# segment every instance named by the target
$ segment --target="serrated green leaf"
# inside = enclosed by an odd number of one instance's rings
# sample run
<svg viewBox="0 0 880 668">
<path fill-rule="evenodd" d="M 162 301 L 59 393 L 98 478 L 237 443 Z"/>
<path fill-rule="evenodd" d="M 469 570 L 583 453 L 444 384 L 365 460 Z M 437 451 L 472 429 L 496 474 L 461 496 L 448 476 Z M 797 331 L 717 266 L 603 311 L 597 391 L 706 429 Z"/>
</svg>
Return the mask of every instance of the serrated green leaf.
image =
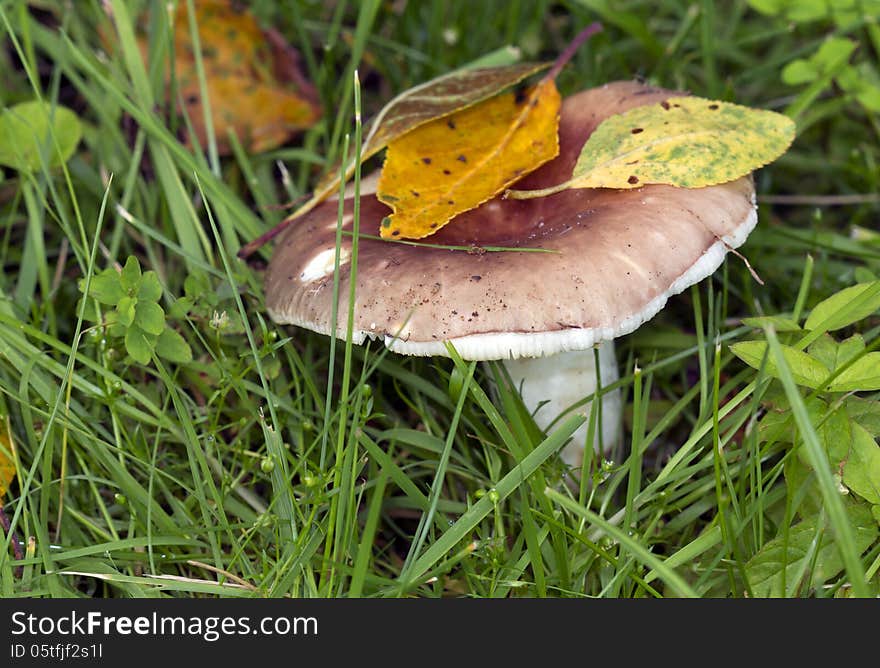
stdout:
<svg viewBox="0 0 880 668">
<path fill-rule="evenodd" d="M 129 256 L 120 274 L 120 278 L 122 287 L 127 293 L 134 295 L 138 289 L 141 279 L 141 269 L 137 258 L 133 256 Z"/>
<path fill-rule="evenodd" d="M 103 304 L 115 306 L 125 294 L 121 284 L 119 273 L 114 268 L 108 268 L 93 276 L 89 284 L 89 297 L 93 298 Z M 80 290 L 82 291 L 85 286 L 85 281 L 80 281 Z"/>
<path fill-rule="evenodd" d="M 782 349 L 784 358 L 790 369 L 796 383 L 814 389 L 827 379 L 829 371 L 823 364 L 806 353 L 789 346 L 782 345 Z M 763 341 L 749 341 L 734 344 L 730 346 L 731 351 L 747 364 L 755 369 L 759 369 L 767 351 L 767 343 Z M 779 372 L 772 357 L 768 357 L 765 366 L 766 373 L 774 378 L 779 378 Z"/>
<path fill-rule="evenodd" d="M 852 442 L 843 472 L 843 483 L 852 491 L 873 504 L 880 504 L 880 448 L 869 432 L 857 424 L 853 424 L 851 432 L 852 436 Z"/>
<path fill-rule="evenodd" d="M 569 188 L 601 188 L 632 189 L 648 184 L 666 184 L 687 188 L 697 188 L 733 181 L 773 161 L 786 151 L 795 137 L 795 123 L 789 118 L 779 113 L 698 97 L 672 97 L 660 103 L 640 106 L 609 117 L 599 125 L 583 146 L 570 180 L 546 189 L 527 191 L 508 190 L 507 196 L 520 199 L 546 196 Z"/>
<path fill-rule="evenodd" d="M 133 323 L 148 334 L 160 335 L 165 328 L 165 314 L 163 309 L 157 303 L 139 300 L 136 305 Z"/>
<path fill-rule="evenodd" d="M 843 570 L 843 562 L 830 531 L 823 527 L 819 530 L 816 516 L 790 527 L 787 537 L 781 535 L 766 543 L 762 548 L 746 565 L 746 572 L 754 596 L 759 598 L 792 596 L 803 583 L 798 580 L 802 572 L 809 578 L 807 585 L 813 589 L 820 586 Z M 877 525 L 868 509 L 854 504 L 848 504 L 846 508 L 848 520 L 853 529 L 857 549 L 862 552 L 874 542 L 878 533 Z M 817 537 L 819 542 L 815 551 L 815 561 L 811 560 L 814 553 L 810 546 Z M 815 566 L 810 573 L 811 562 Z"/>
<path fill-rule="evenodd" d="M 76 114 L 66 107 L 50 105 L 39 101 L 32 101 L 19 104 L 4 110 L 0 116 L 0 164 L 8 166 L 19 171 L 26 172 L 38 170 L 41 165 L 41 153 L 45 154 L 49 168 L 57 167 L 67 161 L 73 154 L 82 136 L 82 126 Z"/>
<path fill-rule="evenodd" d="M 125 327 L 131 326 L 134 321 L 136 309 L 136 306 L 138 302 L 136 298 L 127 296 L 123 296 L 119 301 L 116 308 L 118 322 Z"/>
<path fill-rule="evenodd" d="M 124 342 L 126 350 L 131 357 L 138 363 L 145 365 L 150 362 L 152 352 L 156 344 L 156 337 L 147 333 L 135 326 L 130 326 L 126 332 Z"/>
<path fill-rule="evenodd" d="M 143 273 L 137 293 L 137 297 L 141 300 L 156 302 L 161 298 L 163 290 L 157 274 L 151 270 Z"/>
<path fill-rule="evenodd" d="M 782 316 L 775 315 L 773 316 L 760 316 L 743 318 L 742 323 L 748 326 L 761 329 L 768 325 L 772 325 L 777 332 L 782 332 L 801 331 L 801 327 L 793 319 Z"/>
<path fill-rule="evenodd" d="M 156 343 L 156 354 L 172 362 L 181 363 L 186 363 L 192 360 L 192 352 L 190 346 L 186 341 L 179 333 L 172 329 L 166 328 L 159 337 Z"/>
<path fill-rule="evenodd" d="M 859 391 L 871 391 L 880 390 L 880 352 L 871 352 L 860 358 L 833 380 L 827 390 L 836 392 Z"/>
<path fill-rule="evenodd" d="M 859 284 L 843 289 L 815 306 L 804 324 L 804 329 L 813 330 L 821 326 L 824 331 L 833 331 L 847 326 L 863 319 L 880 309 L 880 281 Z M 861 300 L 860 304 L 853 305 L 856 300 Z"/>
</svg>

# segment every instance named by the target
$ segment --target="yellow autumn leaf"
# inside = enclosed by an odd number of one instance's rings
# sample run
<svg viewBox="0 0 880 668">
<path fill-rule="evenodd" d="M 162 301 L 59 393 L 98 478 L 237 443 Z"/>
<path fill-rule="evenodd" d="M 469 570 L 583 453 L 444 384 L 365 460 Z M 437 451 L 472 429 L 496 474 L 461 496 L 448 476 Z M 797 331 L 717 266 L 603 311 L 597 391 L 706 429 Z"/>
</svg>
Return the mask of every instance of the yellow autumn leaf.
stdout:
<svg viewBox="0 0 880 668">
<path fill-rule="evenodd" d="M 524 93 L 506 92 L 455 113 L 422 125 L 390 143 L 377 188 L 377 197 L 395 211 L 383 221 L 379 232 L 383 238 L 416 239 L 433 234 L 458 214 L 477 207 L 523 176 L 558 155 L 558 122 L 561 100 L 553 79 L 547 78 Z"/>
<path fill-rule="evenodd" d="M 228 0 L 197 0 L 194 4 L 195 14 L 203 60 L 210 67 L 231 72 L 245 73 L 252 63 L 261 59 L 268 62 L 263 34 L 258 24 L 243 5 L 236 6 Z M 175 58 L 182 59 L 187 66 L 194 62 L 193 46 L 190 30 L 187 1 L 177 2 L 176 10 L 170 16 L 174 29 L 173 35 Z"/>
<path fill-rule="evenodd" d="M 276 148 L 296 132 L 312 126 L 319 116 L 317 93 L 301 72 L 298 53 L 272 28 L 263 29 L 246 7 L 230 0 L 200 0 L 194 4 L 201 58 L 205 76 L 207 96 L 210 102 L 210 119 L 219 154 L 230 154 L 229 132 L 233 131 L 247 150 L 256 153 Z M 169 20 L 173 25 L 174 76 L 177 86 L 177 97 L 173 102 L 182 102 L 194 134 L 202 148 L 206 148 L 209 137 L 189 20 L 188 3 L 179 1 L 174 9 L 169 5 Z M 148 35 L 142 30 L 138 37 L 139 47 L 146 63 L 149 50 Z M 165 80 L 172 80 L 168 71 Z"/>
<path fill-rule="evenodd" d="M 226 77 L 213 76 L 207 80 L 208 97 L 211 102 L 211 115 L 214 134 L 221 154 L 229 153 L 228 131 L 234 131 L 243 145 L 253 153 L 258 153 L 276 148 L 287 140 L 291 134 L 311 124 L 316 119 L 316 109 L 312 103 L 284 89 L 243 76 L 231 75 Z M 194 94 L 184 96 L 190 121 L 204 149 L 207 135 L 200 95 Z M 242 100 L 241 104 L 229 104 L 234 100 Z"/>
<path fill-rule="evenodd" d="M 507 196 L 520 199 L 546 196 L 569 188 L 606 188 L 629 189 L 648 184 L 665 184 L 687 188 L 698 188 L 733 181 L 773 161 L 786 151 L 795 137 L 795 124 L 790 118 L 774 112 L 697 97 L 674 97 L 658 104 L 641 106 L 608 118 L 592 134 L 583 147 L 570 180 L 546 189 L 527 191 L 509 190 Z"/>
<path fill-rule="evenodd" d="M 0 434 L 0 502 L 8 490 L 11 483 L 15 476 L 16 469 L 15 468 L 12 442 L 5 428 Z"/>
</svg>

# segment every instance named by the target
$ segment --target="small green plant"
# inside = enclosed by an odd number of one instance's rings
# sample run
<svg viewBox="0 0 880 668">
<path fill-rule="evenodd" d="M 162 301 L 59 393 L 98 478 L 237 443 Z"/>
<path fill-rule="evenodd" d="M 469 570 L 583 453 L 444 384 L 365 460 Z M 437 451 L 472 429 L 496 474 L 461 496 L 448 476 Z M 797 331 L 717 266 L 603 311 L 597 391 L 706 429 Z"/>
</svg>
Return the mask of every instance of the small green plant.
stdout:
<svg viewBox="0 0 880 668">
<path fill-rule="evenodd" d="M 837 27 L 844 28 L 873 17 L 880 11 L 880 2 L 876 0 L 748 0 L 749 4 L 761 13 L 775 16 L 780 15 L 795 23 L 806 23 L 831 19 Z"/>
<path fill-rule="evenodd" d="M 880 112 L 880 77 L 866 45 L 859 50 L 859 45 L 868 41 L 876 51 L 880 46 L 880 26 L 878 22 L 880 3 L 876 0 L 749 0 L 749 4 L 762 14 L 782 18 L 796 26 L 805 28 L 810 24 L 832 24 L 837 33 L 824 39 L 816 51 L 806 58 L 798 58 L 790 62 L 782 69 L 781 80 L 790 87 L 805 86 L 790 110 L 804 111 L 824 91 L 835 83 L 847 101 L 856 101 L 869 114 Z M 855 53 L 855 62 L 850 62 Z M 867 40 L 862 37 L 867 32 Z"/>
<path fill-rule="evenodd" d="M 733 343 L 730 350 L 745 363 L 773 378 L 762 400 L 767 410 L 757 426 L 759 440 L 763 445 L 784 444 L 788 450 L 782 469 L 788 492 L 787 514 L 800 516 L 801 520 L 792 526 L 784 521 L 780 535 L 765 544 L 746 566 L 755 596 L 791 596 L 806 585 L 817 588 L 845 568 L 834 542 L 834 530 L 830 527 L 815 465 L 804 444 L 805 436 L 796 426 L 792 397 L 777 383 L 783 374 L 779 358 L 803 393 L 803 405 L 829 465 L 837 493 L 843 497 L 845 517 L 858 551 L 864 552 L 877 540 L 880 521 L 880 447 L 875 440 L 880 434 L 880 401 L 856 393 L 880 390 L 880 352 L 868 351 L 863 335 L 857 333 L 838 341 L 827 332 L 841 330 L 865 319 L 880 308 L 880 279 L 847 287 L 816 305 L 801 327 L 795 317 L 775 316 L 744 319 L 746 324 L 780 332 L 781 356 L 773 356 L 768 339 Z"/>
<path fill-rule="evenodd" d="M 184 295 L 176 300 L 170 310 L 170 315 L 175 318 L 188 318 L 207 325 L 219 335 L 242 335 L 245 331 L 244 325 L 239 315 L 235 310 L 231 289 L 227 283 L 223 283 L 215 290 L 207 275 L 202 272 L 195 272 L 187 276 L 184 282 Z"/>
<path fill-rule="evenodd" d="M 154 271 L 142 272 L 138 259 L 130 255 L 121 271 L 109 267 L 93 277 L 88 287 L 88 296 L 105 305 L 115 307 L 112 311 L 105 313 L 103 319 L 110 336 L 123 339 L 125 348 L 132 359 L 141 364 L 148 364 L 155 354 L 172 362 L 185 363 L 192 359 L 191 348 L 179 333 L 167 326 L 165 312 L 158 302 L 162 295 L 162 287 Z M 85 291 L 85 281 L 80 283 L 80 290 Z"/>
<path fill-rule="evenodd" d="M 880 76 L 872 65 L 866 62 L 851 64 L 849 59 L 858 46 L 854 40 L 840 37 L 828 37 L 818 50 L 806 59 L 800 58 L 792 61 L 783 69 L 781 76 L 784 83 L 790 86 L 799 86 L 805 84 L 819 84 L 823 89 L 833 80 L 847 96 L 855 100 L 870 112 L 880 112 Z"/>
</svg>

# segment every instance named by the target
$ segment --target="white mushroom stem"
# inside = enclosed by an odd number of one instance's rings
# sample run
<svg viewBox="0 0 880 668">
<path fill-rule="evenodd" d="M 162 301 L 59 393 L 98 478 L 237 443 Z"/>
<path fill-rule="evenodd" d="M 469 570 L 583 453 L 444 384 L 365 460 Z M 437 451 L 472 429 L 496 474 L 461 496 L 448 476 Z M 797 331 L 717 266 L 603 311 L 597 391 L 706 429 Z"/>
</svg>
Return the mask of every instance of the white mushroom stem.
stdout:
<svg viewBox="0 0 880 668">
<path fill-rule="evenodd" d="M 593 394 L 597 388 L 597 377 L 594 349 L 566 352 L 539 358 L 523 358 L 503 361 L 516 388 L 521 388 L 521 395 L 525 405 L 541 429 L 546 430 L 563 410 Z M 561 454 L 564 461 L 572 467 L 579 468 L 582 464 L 585 447 L 591 447 L 597 451 L 608 451 L 616 444 L 620 434 L 622 418 L 621 397 L 618 389 L 603 395 L 601 406 L 601 442 L 598 427 L 593 443 L 587 443 L 589 421 L 577 430 Z M 608 386 L 619 378 L 613 340 L 609 340 L 598 345 L 599 368 L 602 387 Z M 590 417 L 592 401 L 577 408 L 576 412 Z"/>
</svg>

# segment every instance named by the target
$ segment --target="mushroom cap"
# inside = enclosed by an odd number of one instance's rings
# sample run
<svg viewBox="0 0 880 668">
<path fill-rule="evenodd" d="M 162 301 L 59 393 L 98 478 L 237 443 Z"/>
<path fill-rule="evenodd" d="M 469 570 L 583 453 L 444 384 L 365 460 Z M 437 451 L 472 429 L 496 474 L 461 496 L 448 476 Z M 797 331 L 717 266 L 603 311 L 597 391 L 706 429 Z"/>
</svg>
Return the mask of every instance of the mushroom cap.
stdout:
<svg viewBox="0 0 880 668">
<path fill-rule="evenodd" d="M 359 242 L 353 330 L 354 343 L 378 337 L 394 352 L 413 355 L 448 355 L 445 342 L 451 342 L 463 359 L 484 360 L 542 356 L 584 348 L 631 332 L 662 309 L 668 298 L 716 271 L 728 250 L 742 244 L 757 222 L 753 182 L 750 175 L 722 185 L 693 189 L 651 184 L 633 190 L 573 189 L 542 198 L 523 200 L 495 198 L 460 216 L 423 242 L 430 244 L 464 246 L 473 250 L 450 250 L 360 237 Z M 290 226 L 280 239 L 265 276 L 266 305 L 273 320 L 330 335 L 338 201 L 325 202 Z M 567 97 L 560 112 L 560 155 L 516 183 L 521 190 L 545 187 L 567 180 L 586 139 L 604 118 L 641 105 L 657 103 L 678 93 L 630 82 L 614 82 Z M 337 337 L 346 336 L 349 291 L 351 235 L 342 236 Z M 375 235 L 390 208 L 361 189 L 360 232 Z M 344 200 L 344 230 L 352 231 L 353 197 Z M 487 245 L 545 250 L 553 252 L 478 251 Z"/>
</svg>

